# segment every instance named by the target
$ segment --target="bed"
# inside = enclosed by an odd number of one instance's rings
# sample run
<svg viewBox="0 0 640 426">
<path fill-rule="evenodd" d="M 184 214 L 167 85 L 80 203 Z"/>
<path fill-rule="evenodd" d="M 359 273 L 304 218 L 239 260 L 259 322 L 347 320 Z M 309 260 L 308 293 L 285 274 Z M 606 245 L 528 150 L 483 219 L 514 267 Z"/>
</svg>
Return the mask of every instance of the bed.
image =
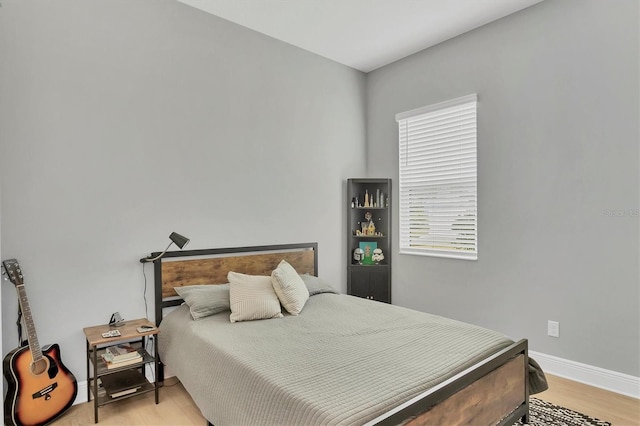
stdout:
<svg viewBox="0 0 640 426">
<path fill-rule="evenodd" d="M 520 419 L 527 421 L 531 370 L 526 339 L 515 342 L 497 332 L 429 314 L 338 293 L 327 283 L 318 278 L 317 243 L 295 244 L 170 252 L 154 263 L 156 322 L 160 326 L 159 349 L 161 361 L 176 375 L 211 425 L 300 425 L 405 424 L 412 425 L 445 424 L 510 425 Z M 230 311 L 222 309 L 194 320 L 194 303 L 187 304 L 176 292 L 207 286 L 204 290 L 223 290 L 229 270 L 255 276 L 269 276 L 284 259 L 302 277 L 310 295 L 299 315 L 253 321 L 230 322 Z M 542 377 L 540 370 L 531 377 Z"/>
</svg>

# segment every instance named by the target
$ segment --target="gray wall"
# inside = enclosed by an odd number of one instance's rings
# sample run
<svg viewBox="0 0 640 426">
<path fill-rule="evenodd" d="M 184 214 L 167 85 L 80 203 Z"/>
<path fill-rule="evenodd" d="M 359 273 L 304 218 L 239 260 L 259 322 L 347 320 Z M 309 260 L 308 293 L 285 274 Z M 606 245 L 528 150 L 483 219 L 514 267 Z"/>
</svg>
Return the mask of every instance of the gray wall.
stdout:
<svg viewBox="0 0 640 426">
<path fill-rule="evenodd" d="M 549 0 L 368 74 L 368 174 L 394 177 L 397 191 L 397 128 L 394 118 L 396 113 L 473 93 L 478 93 L 479 261 L 450 260 L 397 254 L 398 244 L 394 240 L 393 303 L 472 322 L 505 332 L 515 338 L 528 337 L 532 350 L 640 377 L 639 217 L 639 13 L 637 0 L 600 1 L 596 0 Z M 545 336 L 548 319 L 560 321 L 560 339 Z"/>
<path fill-rule="evenodd" d="M 0 11 L 0 140 L 1 241 L 3 258 L 16 257 L 21 262 L 41 344 L 60 343 L 65 364 L 84 381 L 84 352 L 83 327 L 107 322 L 111 313 L 119 310 L 126 320 L 145 316 L 143 275 L 138 259 L 167 246 L 171 230 L 192 238 L 188 249 L 314 241 L 319 242 L 320 275 L 345 288 L 343 222 L 344 179 L 365 174 L 365 74 L 170 0 L 70 0 L 44 1 L 4 0 Z M 6 352 L 17 345 L 15 321 L 17 305 L 14 287 L 5 282 L 2 286 L 3 341 Z M 152 267 L 146 266 L 149 285 L 153 277 Z M 147 289 L 147 300 L 153 301 L 151 287 Z"/>
</svg>

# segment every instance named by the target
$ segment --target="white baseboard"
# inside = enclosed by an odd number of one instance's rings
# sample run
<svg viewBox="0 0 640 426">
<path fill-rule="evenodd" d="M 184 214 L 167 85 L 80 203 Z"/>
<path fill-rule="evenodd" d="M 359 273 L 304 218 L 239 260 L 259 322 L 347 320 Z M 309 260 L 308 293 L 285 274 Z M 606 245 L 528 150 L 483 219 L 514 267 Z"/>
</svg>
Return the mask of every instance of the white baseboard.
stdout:
<svg viewBox="0 0 640 426">
<path fill-rule="evenodd" d="M 640 378 L 626 374 L 604 369 L 599 367 L 589 365 L 529 350 L 529 355 L 537 361 L 545 372 L 557 376 L 624 395 L 640 399 Z"/>
<path fill-rule="evenodd" d="M 74 405 L 84 403 L 88 401 L 87 398 L 87 392 L 88 390 L 87 386 L 87 381 L 85 380 L 86 381 L 78 382 L 78 390 L 77 395 L 73 404 Z"/>
</svg>

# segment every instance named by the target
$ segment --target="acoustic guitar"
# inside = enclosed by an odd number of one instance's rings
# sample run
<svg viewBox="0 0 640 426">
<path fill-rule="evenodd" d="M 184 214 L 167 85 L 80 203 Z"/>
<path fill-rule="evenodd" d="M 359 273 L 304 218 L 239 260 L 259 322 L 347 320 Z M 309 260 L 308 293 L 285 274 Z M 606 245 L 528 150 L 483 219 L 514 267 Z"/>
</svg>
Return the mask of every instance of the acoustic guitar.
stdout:
<svg viewBox="0 0 640 426">
<path fill-rule="evenodd" d="M 44 425 L 57 418 L 73 404 L 77 394 L 77 382 L 74 376 L 61 362 L 59 345 L 55 344 L 40 348 L 23 280 L 23 275 L 17 260 L 11 259 L 3 261 L 5 279 L 9 279 L 16 287 L 18 294 L 19 304 L 22 311 L 28 338 L 28 345 L 15 349 L 6 355 L 3 362 L 4 375 L 8 383 L 8 390 L 4 403 L 5 424 L 18 426 L 27 425 Z"/>
</svg>

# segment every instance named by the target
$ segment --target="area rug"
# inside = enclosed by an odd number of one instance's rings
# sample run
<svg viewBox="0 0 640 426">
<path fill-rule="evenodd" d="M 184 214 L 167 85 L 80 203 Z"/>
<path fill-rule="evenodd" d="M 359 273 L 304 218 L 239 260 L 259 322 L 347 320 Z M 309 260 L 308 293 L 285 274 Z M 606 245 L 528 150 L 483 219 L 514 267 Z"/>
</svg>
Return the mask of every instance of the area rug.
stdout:
<svg viewBox="0 0 640 426">
<path fill-rule="evenodd" d="M 530 416 L 530 421 L 527 425 L 536 426 L 611 426 L 611 423 L 590 417 L 584 414 L 560 406 L 554 405 L 545 401 L 532 397 L 529 404 Z M 514 426 L 523 424 L 520 422 L 516 422 Z"/>
</svg>

